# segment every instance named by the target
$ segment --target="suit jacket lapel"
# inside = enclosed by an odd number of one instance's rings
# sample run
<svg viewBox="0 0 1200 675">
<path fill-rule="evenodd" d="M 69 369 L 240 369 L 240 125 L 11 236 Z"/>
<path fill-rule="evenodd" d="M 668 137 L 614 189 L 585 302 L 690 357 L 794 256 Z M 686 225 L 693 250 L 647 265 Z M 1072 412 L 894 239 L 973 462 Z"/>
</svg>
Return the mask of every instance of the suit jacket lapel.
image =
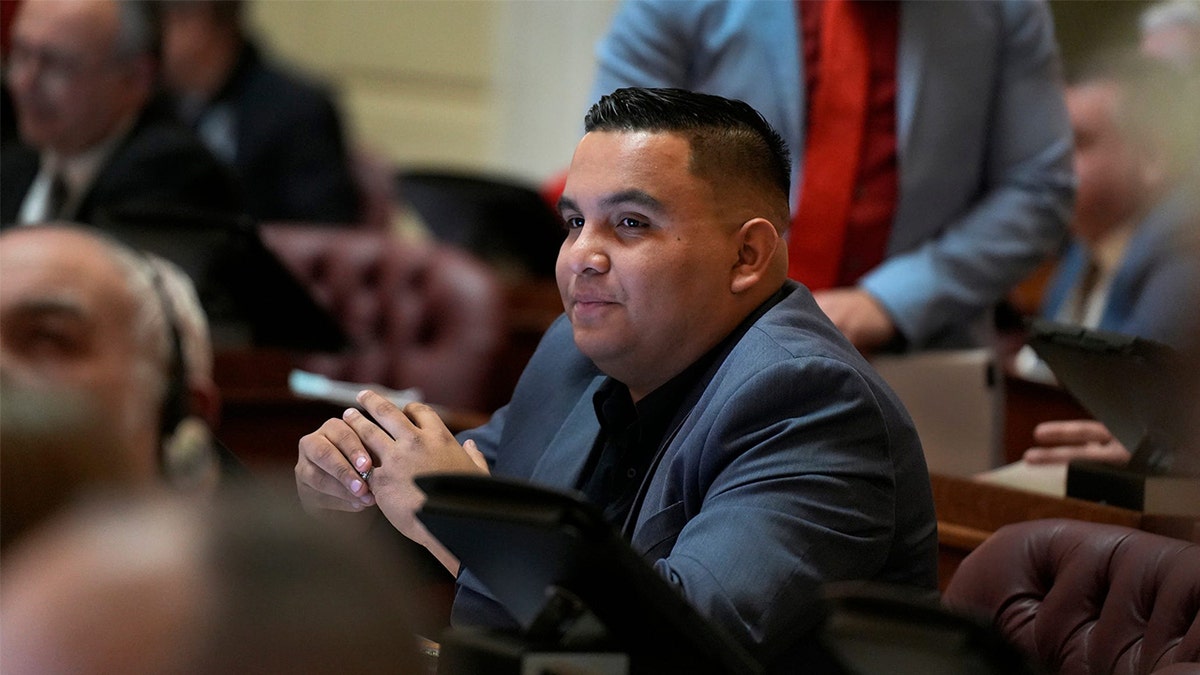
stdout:
<svg viewBox="0 0 1200 675">
<path fill-rule="evenodd" d="M 922 65 L 928 61 L 927 50 L 938 38 L 937 31 L 943 29 L 953 30 L 953 26 L 947 26 L 937 19 L 942 7 L 932 7 L 932 11 L 924 11 L 923 3 L 901 3 L 899 7 L 899 46 L 897 60 L 897 155 L 900 166 L 904 167 L 907 144 L 917 111 L 917 106 L 923 84 L 924 70 Z"/>
<path fill-rule="evenodd" d="M 2 191 L 2 206 L 0 206 L 0 225 L 10 225 L 15 224 L 26 196 L 39 170 L 39 157 L 37 152 L 23 145 L 13 143 L 5 145 L 3 161 L 0 165 L 0 191 Z"/>
<path fill-rule="evenodd" d="M 532 482 L 563 488 L 572 488 L 576 485 L 600 429 L 592 400 L 596 391 L 604 380 L 605 376 L 596 376 L 565 420 L 537 463 L 530 478 Z"/>
</svg>

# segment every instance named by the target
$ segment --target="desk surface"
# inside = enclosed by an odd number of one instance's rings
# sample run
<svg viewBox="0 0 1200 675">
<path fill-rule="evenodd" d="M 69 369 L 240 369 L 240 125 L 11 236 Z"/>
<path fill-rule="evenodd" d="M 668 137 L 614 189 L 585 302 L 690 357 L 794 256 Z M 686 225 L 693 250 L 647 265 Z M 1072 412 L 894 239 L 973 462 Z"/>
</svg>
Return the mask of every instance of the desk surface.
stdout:
<svg viewBox="0 0 1200 675">
<path fill-rule="evenodd" d="M 938 527 L 939 549 L 939 577 L 943 588 L 963 558 L 999 528 L 1012 523 L 1045 518 L 1064 518 L 1120 525 L 1189 540 L 1200 543 L 1200 520 L 1147 515 L 1140 512 L 1073 498 L 1061 498 L 968 479 L 934 474 L 931 478 Z"/>
<path fill-rule="evenodd" d="M 287 376 L 293 366 L 293 356 L 285 352 L 256 351 L 218 355 L 216 362 L 216 377 L 222 395 L 221 418 L 216 431 L 216 437 L 253 470 L 277 470 L 294 466 L 298 456 L 298 442 L 301 437 L 316 430 L 328 419 L 342 416 L 345 406 L 320 400 L 300 398 L 291 393 L 287 385 Z M 488 414 L 466 411 L 438 409 L 442 418 L 452 432 L 473 428 L 487 421 Z"/>
</svg>

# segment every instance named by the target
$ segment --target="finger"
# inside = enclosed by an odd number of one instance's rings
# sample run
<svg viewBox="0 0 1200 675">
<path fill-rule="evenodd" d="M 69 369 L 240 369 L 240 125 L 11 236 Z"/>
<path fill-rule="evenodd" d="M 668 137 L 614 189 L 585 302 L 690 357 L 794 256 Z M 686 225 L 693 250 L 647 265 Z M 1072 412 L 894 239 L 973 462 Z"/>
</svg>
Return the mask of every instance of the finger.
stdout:
<svg viewBox="0 0 1200 675">
<path fill-rule="evenodd" d="M 308 462 L 320 471 L 331 477 L 346 490 L 352 494 L 360 497 L 366 493 L 367 488 L 354 466 L 370 466 L 370 458 L 354 430 L 342 420 L 330 419 L 317 431 L 302 438 L 299 445 L 301 463 Z M 320 481 L 312 486 L 325 494 L 336 494 L 337 491 Z"/>
<path fill-rule="evenodd" d="M 476 442 L 472 439 L 468 439 L 462 446 L 470 458 L 478 468 L 490 474 L 490 470 L 488 466 L 487 461 L 483 454 L 478 450 Z"/>
<path fill-rule="evenodd" d="M 1130 456 L 1128 452 L 1121 444 L 1115 442 L 1101 443 L 1091 442 L 1086 444 L 1068 445 L 1049 447 L 1034 447 L 1026 451 L 1024 459 L 1032 464 L 1065 463 L 1078 460 L 1093 461 L 1121 465 L 1128 463 Z"/>
<path fill-rule="evenodd" d="M 415 426 L 423 431 L 437 431 L 444 432 L 444 435 L 451 435 L 443 420 L 434 408 L 424 403 L 418 402 L 411 402 L 404 407 L 403 411 L 406 416 Z"/>
<path fill-rule="evenodd" d="M 1059 446 L 1055 447 L 1031 447 L 1023 454 L 1023 459 L 1030 464 L 1062 464 L 1081 457 L 1084 451 L 1081 446 Z"/>
<path fill-rule="evenodd" d="M 356 409 L 351 408 L 344 411 L 343 419 L 354 431 L 359 439 L 368 450 L 374 452 L 375 457 L 382 458 L 393 441 L 393 436 L 384 431 L 376 422 L 368 418 Z M 378 462 L 368 461 L 358 471 L 366 472 Z"/>
<path fill-rule="evenodd" d="M 1033 436 L 1036 444 L 1042 446 L 1081 445 L 1091 442 L 1104 443 L 1112 440 L 1112 435 L 1104 425 L 1094 420 L 1061 420 L 1040 423 L 1035 427 Z"/>
<path fill-rule="evenodd" d="M 417 429 L 416 425 L 407 417 L 403 411 L 388 399 L 371 390 L 364 390 L 359 393 L 356 398 L 365 411 L 373 417 L 377 425 L 394 438 L 412 435 Z"/>
<path fill-rule="evenodd" d="M 363 506 L 374 505 L 374 497 L 368 493 L 360 496 L 348 491 L 339 481 L 310 462 L 302 461 L 296 465 L 295 473 L 299 496 L 307 509 L 312 507 L 348 511 L 359 511 Z"/>
<path fill-rule="evenodd" d="M 307 501 L 305 506 L 310 508 L 314 507 L 318 509 L 329 511 L 352 512 L 360 512 L 374 506 L 374 501 L 367 503 L 357 499 L 348 501 L 325 495 L 318 494 L 313 496 L 312 499 Z"/>
</svg>

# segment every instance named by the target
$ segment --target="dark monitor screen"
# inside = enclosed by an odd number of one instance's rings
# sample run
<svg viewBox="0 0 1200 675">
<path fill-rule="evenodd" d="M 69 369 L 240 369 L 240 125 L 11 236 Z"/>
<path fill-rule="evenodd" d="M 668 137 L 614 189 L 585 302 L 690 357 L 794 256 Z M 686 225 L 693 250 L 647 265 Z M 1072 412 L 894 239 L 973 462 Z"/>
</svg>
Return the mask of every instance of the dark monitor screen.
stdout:
<svg viewBox="0 0 1200 675">
<path fill-rule="evenodd" d="M 185 211 L 125 209 L 105 215 L 95 226 L 135 248 L 156 254 L 173 262 L 191 277 L 209 321 L 216 347 L 265 347 L 315 351 L 338 351 L 346 346 L 346 338 L 337 321 L 313 299 L 308 291 L 261 241 L 256 224 L 248 220 Z"/>
<path fill-rule="evenodd" d="M 550 591 L 561 589 L 581 600 L 629 655 L 639 672 L 754 673 L 762 669 L 729 635 L 703 617 L 645 561 L 627 543 L 594 506 L 570 494 L 517 481 L 481 476 L 440 474 L 416 477 L 416 482 L 428 499 L 418 513 L 419 520 L 476 576 L 527 630 L 539 616 Z"/>
</svg>

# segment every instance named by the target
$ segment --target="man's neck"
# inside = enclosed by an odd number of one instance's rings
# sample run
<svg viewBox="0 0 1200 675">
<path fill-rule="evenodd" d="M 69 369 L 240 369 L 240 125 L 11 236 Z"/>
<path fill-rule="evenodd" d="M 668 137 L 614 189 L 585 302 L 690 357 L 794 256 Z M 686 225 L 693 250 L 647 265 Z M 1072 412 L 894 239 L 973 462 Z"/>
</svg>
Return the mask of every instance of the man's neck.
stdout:
<svg viewBox="0 0 1200 675">
<path fill-rule="evenodd" d="M 105 162 L 133 126 L 136 116 L 131 116 L 115 127 L 112 133 L 85 149 L 68 154 L 48 150 L 42 153 L 42 167 L 49 167 L 60 173 L 67 184 L 69 193 L 77 197 L 88 188 Z"/>
<path fill-rule="evenodd" d="M 245 46 L 244 42 L 238 35 L 222 35 L 213 43 L 210 57 L 204 65 L 204 72 L 198 79 L 197 87 L 190 92 L 191 95 L 198 96 L 206 101 L 211 101 L 219 96 L 234 75 Z"/>
<path fill-rule="evenodd" d="M 1089 255 L 1101 273 L 1111 273 L 1120 263 L 1130 240 L 1136 228 L 1136 221 L 1130 220 L 1111 229 L 1103 235 L 1095 240 L 1087 243 Z"/>
</svg>

